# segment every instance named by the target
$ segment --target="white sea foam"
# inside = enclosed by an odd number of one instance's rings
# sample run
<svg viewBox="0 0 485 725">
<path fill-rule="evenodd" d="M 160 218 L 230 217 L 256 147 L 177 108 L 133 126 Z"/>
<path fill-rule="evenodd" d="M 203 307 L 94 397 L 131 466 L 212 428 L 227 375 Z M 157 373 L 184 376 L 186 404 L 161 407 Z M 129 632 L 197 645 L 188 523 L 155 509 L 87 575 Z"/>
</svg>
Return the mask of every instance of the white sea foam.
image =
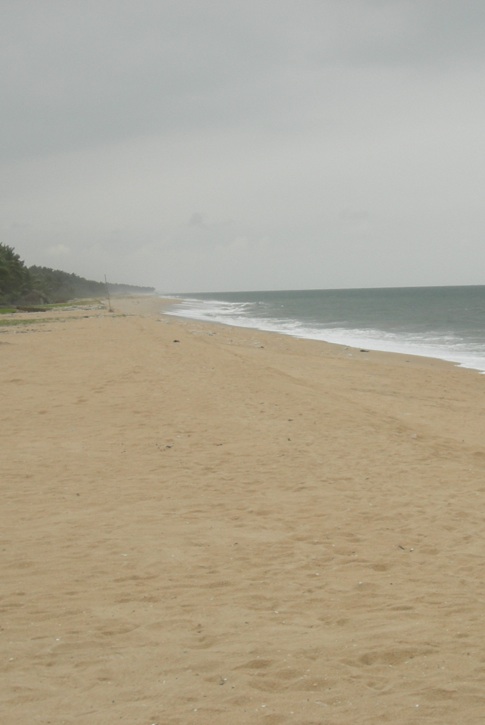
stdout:
<svg viewBox="0 0 485 725">
<path fill-rule="evenodd" d="M 476 370 L 485 373 L 485 348 L 483 344 L 474 344 L 448 332 L 418 332 L 414 330 L 402 330 L 398 332 L 375 328 L 365 328 L 353 327 L 350 321 L 335 320 L 330 323 L 321 324 L 295 319 L 273 316 L 264 316 L 265 306 L 255 301 L 251 302 L 186 298 L 180 300 L 166 313 L 175 316 L 283 334 L 304 339 L 319 340 L 358 349 L 366 349 L 446 360 L 462 367 Z"/>
</svg>

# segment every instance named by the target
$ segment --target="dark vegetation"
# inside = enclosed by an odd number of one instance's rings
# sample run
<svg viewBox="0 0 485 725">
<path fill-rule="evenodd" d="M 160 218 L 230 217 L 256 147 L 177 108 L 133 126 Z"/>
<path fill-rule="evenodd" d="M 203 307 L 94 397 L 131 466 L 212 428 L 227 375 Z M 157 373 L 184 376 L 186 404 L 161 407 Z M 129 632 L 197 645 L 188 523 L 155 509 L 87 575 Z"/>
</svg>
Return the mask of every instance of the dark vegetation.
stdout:
<svg viewBox="0 0 485 725">
<path fill-rule="evenodd" d="M 53 303 L 61 303 L 81 298 L 111 295 L 150 294 L 155 292 L 154 288 L 129 285 L 99 282 L 85 279 L 75 274 L 49 268 L 36 266 L 27 267 L 13 248 L 0 243 L 0 306 L 28 306 Z"/>
</svg>

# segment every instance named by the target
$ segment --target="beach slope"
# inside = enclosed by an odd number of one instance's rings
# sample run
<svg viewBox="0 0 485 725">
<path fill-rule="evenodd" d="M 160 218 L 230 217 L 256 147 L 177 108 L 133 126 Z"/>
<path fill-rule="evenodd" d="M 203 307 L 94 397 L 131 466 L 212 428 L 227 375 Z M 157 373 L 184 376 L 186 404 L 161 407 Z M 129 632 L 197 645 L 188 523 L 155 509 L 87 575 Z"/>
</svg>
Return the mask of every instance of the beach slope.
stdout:
<svg viewBox="0 0 485 725">
<path fill-rule="evenodd" d="M 26 323 L 0 328 L 2 452 L 0 462 L 1 613 L 0 720 L 7 723 L 170 725 L 244 723 L 312 725 L 482 723 L 485 706 L 484 566 L 485 562 L 485 376 L 438 361 L 381 354 L 164 316 L 157 298 L 114 300 L 114 311 L 89 305 L 67 312 L 14 315 L 12 319 Z"/>
</svg>

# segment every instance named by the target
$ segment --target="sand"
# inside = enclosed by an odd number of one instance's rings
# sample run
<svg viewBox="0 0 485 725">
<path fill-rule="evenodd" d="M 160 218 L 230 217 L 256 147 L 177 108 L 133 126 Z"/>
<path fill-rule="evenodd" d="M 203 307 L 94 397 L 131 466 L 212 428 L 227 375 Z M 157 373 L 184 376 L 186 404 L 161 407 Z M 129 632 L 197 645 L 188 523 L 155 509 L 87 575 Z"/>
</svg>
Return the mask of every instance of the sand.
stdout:
<svg viewBox="0 0 485 725">
<path fill-rule="evenodd" d="M 336 725 L 483 723 L 485 716 L 485 521 L 485 376 L 443 362 L 371 352 L 162 316 L 158 299 L 115 300 L 113 314 L 103 308 L 23 315 L 28 325 L 0 329 L 1 390 L 0 635 L 0 722 L 91 725 L 259 724 Z"/>
</svg>

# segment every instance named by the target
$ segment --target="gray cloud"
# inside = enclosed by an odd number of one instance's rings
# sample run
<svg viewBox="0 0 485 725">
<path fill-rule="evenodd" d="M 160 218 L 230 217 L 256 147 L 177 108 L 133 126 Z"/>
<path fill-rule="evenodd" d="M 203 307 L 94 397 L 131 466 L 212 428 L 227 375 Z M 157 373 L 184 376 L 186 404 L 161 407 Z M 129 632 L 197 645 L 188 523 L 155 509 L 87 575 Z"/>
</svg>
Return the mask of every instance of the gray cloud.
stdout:
<svg viewBox="0 0 485 725">
<path fill-rule="evenodd" d="M 38 3 L 6 1 L 0 31 L 2 117 L 0 228 L 3 240 L 15 246 L 28 262 L 53 265 L 53 257 L 80 274 L 156 285 L 167 290 L 476 283 L 485 259 L 480 233 L 484 221 L 480 193 L 484 181 L 483 16 L 482 2 L 467 0 L 357 0 L 247 1 L 144 0 L 138 3 L 116 0 L 76 3 L 54 0 Z"/>
</svg>

